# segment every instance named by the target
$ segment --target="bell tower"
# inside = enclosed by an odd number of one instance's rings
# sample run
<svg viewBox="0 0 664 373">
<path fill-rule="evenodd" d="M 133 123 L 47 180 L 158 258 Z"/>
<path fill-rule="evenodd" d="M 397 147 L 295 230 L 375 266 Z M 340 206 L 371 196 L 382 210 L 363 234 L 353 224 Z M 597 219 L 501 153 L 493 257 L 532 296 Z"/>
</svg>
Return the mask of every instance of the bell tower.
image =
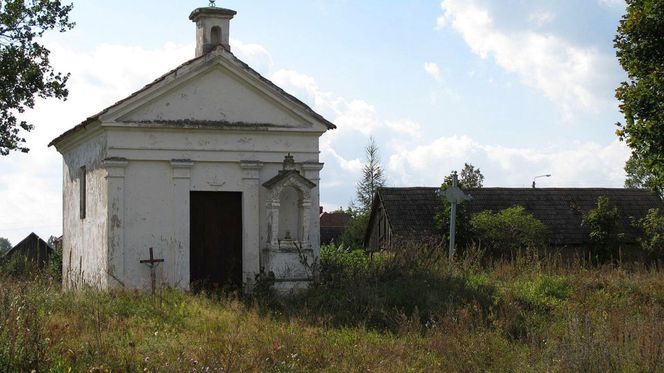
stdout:
<svg viewBox="0 0 664 373">
<path fill-rule="evenodd" d="M 189 19 L 196 23 L 196 57 L 206 54 L 220 45 L 230 52 L 229 36 L 230 26 L 230 21 L 237 12 L 229 9 L 215 7 L 212 1 L 210 6 L 195 9 L 190 15 Z"/>
</svg>

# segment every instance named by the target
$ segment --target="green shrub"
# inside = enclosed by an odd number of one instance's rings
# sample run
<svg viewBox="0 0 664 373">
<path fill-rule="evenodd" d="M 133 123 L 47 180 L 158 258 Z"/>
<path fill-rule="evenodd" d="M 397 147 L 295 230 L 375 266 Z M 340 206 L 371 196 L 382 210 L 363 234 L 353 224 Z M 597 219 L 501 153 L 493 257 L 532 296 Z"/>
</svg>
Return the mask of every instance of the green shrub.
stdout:
<svg viewBox="0 0 664 373">
<path fill-rule="evenodd" d="M 336 247 L 333 245 L 323 245 L 321 248 L 320 258 L 322 269 L 329 271 L 333 268 L 339 268 L 346 271 L 355 272 L 366 270 L 369 264 L 369 255 L 363 250 L 356 249 L 356 250 L 347 251 L 340 247 Z"/>
<path fill-rule="evenodd" d="M 596 208 L 592 209 L 584 214 L 582 220 L 582 226 L 589 227 L 589 238 L 594 258 L 599 262 L 605 262 L 618 257 L 618 249 L 624 234 L 618 232 L 618 224 L 620 217 L 617 207 L 611 205 L 607 196 L 600 196 L 597 200 Z"/>
<path fill-rule="evenodd" d="M 569 287 L 564 277 L 543 274 L 539 274 L 531 279 L 527 279 L 516 281 L 512 284 L 513 291 L 519 301 L 520 300 L 530 307 L 537 307 L 541 309 L 548 309 L 556 306 L 566 299 L 570 291 Z"/>
<path fill-rule="evenodd" d="M 664 259 L 664 216 L 660 214 L 659 209 L 650 209 L 645 217 L 644 217 L 638 221 L 638 226 L 642 231 L 642 235 L 639 239 L 640 245 L 652 260 L 660 260 Z"/>
<path fill-rule="evenodd" d="M 364 244 L 365 231 L 367 230 L 369 218 L 369 212 L 364 212 L 360 210 L 349 208 L 346 212 L 352 216 L 340 238 L 340 243 L 345 248 L 353 249 L 362 248 Z"/>
<path fill-rule="evenodd" d="M 473 238 L 485 249 L 488 254 L 496 258 L 504 257 L 508 254 L 512 258 L 519 250 L 539 248 L 546 244 L 547 229 L 545 225 L 531 214 L 527 213 L 522 206 L 514 206 L 495 213 L 490 211 L 486 211 L 473 215 L 470 220 Z"/>
<path fill-rule="evenodd" d="M 59 283 L 62 283 L 63 260 L 62 245 L 55 245 L 54 249 L 51 255 L 48 260 L 47 265 L 47 270 L 50 277 L 55 281 Z"/>
<path fill-rule="evenodd" d="M 0 259 L 0 275 L 15 278 L 28 279 L 32 278 L 41 271 L 40 270 L 38 263 L 20 255 L 14 255 L 10 257 L 6 256 Z"/>
</svg>

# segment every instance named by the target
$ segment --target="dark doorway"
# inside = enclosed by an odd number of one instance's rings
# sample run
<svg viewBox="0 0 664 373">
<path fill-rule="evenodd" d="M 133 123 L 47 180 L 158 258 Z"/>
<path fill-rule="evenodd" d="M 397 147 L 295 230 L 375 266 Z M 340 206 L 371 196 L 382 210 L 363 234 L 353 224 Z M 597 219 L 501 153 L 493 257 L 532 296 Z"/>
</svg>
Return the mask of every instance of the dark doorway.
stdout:
<svg viewBox="0 0 664 373">
<path fill-rule="evenodd" d="M 190 192 L 190 282 L 193 290 L 230 290 L 239 288 L 242 284 L 242 192 Z"/>
</svg>

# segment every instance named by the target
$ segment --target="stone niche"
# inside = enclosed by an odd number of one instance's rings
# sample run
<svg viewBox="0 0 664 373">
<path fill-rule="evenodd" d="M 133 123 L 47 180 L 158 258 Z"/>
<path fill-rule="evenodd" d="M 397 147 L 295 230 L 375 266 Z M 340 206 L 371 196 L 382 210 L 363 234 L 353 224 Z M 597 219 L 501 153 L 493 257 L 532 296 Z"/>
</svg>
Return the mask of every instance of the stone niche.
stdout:
<svg viewBox="0 0 664 373">
<path fill-rule="evenodd" d="M 267 238 L 263 251 L 263 268 L 265 272 L 274 275 L 276 291 L 304 288 L 312 281 L 315 275 L 313 265 L 315 258 L 310 240 L 311 226 L 311 209 L 312 201 L 311 193 L 316 184 L 304 177 L 296 169 L 293 157 L 288 153 L 283 163 L 283 169 L 274 177 L 263 184 L 267 191 L 266 209 L 267 213 Z"/>
</svg>

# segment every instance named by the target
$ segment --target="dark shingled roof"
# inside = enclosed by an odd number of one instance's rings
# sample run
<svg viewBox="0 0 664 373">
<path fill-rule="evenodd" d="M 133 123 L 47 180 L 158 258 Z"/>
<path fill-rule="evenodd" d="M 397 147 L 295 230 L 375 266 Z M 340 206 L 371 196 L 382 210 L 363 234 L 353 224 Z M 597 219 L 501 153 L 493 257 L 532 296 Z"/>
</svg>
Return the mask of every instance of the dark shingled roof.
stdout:
<svg viewBox="0 0 664 373">
<path fill-rule="evenodd" d="M 336 211 L 328 213 L 324 211 L 320 216 L 320 227 L 345 227 L 351 219 L 351 215 L 345 212 L 341 211 Z"/>
<path fill-rule="evenodd" d="M 380 201 L 384 209 L 393 234 L 400 237 L 408 237 L 416 235 L 420 235 L 424 236 L 433 234 L 437 231 L 435 226 L 434 217 L 436 213 L 441 207 L 440 197 L 438 195 L 439 188 L 415 187 L 410 188 L 379 188 L 377 194 Z"/>
<path fill-rule="evenodd" d="M 321 244 L 328 244 L 332 242 L 338 242 L 351 218 L 350 214 L 342 211 L 335 211 L 333 212 L 323 212 L 320 216 L 320 240 Z"/>
<path fill-rule="evenodd" d="M 3 258 L 11 258 L 22 257 L 29 261 L 35 262 L 41 266 L 45 264 L 49 257 L 53 252 L 53 248 L 33 232 L 28 235 L 28 236 L 5 253 Z"/>
<path fill-rule="evenodd" d="M 636 234 L 629 217 L 642 218 L 650 208 L 659 208 L 664 212 L 664 204 L 658 196 L 646 190 L 613 188 L 479 188 L 465 190 L 473 198 L 466 204 L 468 211 L 472 214 L 487 210 L 497 211 L 517 205 L 522 206 L 548 227 L 551 234 L 552 244 L 573 246 L 587 244 L 588 230 L 581 226 L 582 214 L 596 207 L 597 197 L 607 196 L 612 204 L 618 208 L 621 218 L 619 230 L 625 233 L 625 243 L 635 243 Z M 380 188 L 377 193 L 387 214 L 393 234 L 406 237 L 416 234 L 425 234 L 435 231 L 434 217 L 440 206 L 439 188 L 431 187 L 418 187 L 416 188 Z"/>
</svg>

